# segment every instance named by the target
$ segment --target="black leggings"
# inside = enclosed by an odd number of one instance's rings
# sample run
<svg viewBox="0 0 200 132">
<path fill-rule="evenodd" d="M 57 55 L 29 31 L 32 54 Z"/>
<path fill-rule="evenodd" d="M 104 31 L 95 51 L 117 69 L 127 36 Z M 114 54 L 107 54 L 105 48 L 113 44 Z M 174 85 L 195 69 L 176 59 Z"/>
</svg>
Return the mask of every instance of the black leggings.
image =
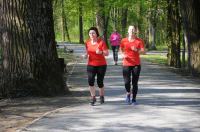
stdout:
<svg viewBox="0 0 200 132">
<path fill-rule="evenodd" d="M 123 66 L 123 75 L 125 86 L 127 92 L 130 92 L 131 86 L 131 74 L 132 76 L 132 89 L 133 99 L 136 99 L 136 97 L 138 89 L 138 82 L 141 69 L 141 66 L 139 65 L 135 66 Z"/>
<path fill-rule="evenodd" d="M 113 56 L 114 61 L 118 61 L 118 56 L 119 46 L 112 46 Z"/>
<path fill-rule="evenodd" d="M 103 82 L 107 67 L 106 65 L 100 66 L 92 66 L 88 65 L 87 67 L 88 81 L 89 86 L 94 86 L 95 78 L 96 74 L 97 76 L 97 84 L 99 88 L 100 88 L 104 87 L 104 83 Z"/>
</svg>

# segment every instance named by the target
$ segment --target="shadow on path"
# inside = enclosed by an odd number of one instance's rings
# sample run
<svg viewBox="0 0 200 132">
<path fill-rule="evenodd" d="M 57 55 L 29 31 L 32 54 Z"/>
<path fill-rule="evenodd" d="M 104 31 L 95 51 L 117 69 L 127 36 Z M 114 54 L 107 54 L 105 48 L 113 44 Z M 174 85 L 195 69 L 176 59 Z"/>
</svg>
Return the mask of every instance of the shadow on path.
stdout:
<svg viewBox="0 0 200 132">
<path fill-rule="evenodd" d="M 45 131 L 74 132 L 133 132 L 173 132 L 177 131 L 190 132 L 196 132 L 200 131 L 199 121 L 200 123 L 200 84 L 192 80 L 183 77 L 168 71 L 166 68 L 143 61 L 141 74 L 139 82 L 139 89 L 137 99 L 139 105 L 134 106 L 132 105 L 128 105 L 124 102 L 125 92 L 122 75 L 122 70 L 121 65 L 115 66 L 113 64 L 111 52 L 109 57 L 107 57 L 108 63 L 108 67 L 105 79 L 106 102 L 102 105 L 99 104 L 99 98 L 97 98 L 98 101 L 96 105 L 92 107 L 87 102 L 78 106 L 64 108 L 54 113 L 48 115 L 22 130 L 23 131 L 34 131 L 41 132 Z M 89 100 L 89 93 L 87 84 L 86 65 L 86 60 L 82 60 L 75 66 L 73 74 L 70 76 L 69 83 L 72 92 L 82 94 L 88 95 L 88 102 Z M 71 46 L 74 50 L 74 54 L 81 55 L 84 51 L 82 46 L 74 47 L 76 46 Z M 75 87 L 79 89 L 79 91 L 73 90 Z"/>
</svg>

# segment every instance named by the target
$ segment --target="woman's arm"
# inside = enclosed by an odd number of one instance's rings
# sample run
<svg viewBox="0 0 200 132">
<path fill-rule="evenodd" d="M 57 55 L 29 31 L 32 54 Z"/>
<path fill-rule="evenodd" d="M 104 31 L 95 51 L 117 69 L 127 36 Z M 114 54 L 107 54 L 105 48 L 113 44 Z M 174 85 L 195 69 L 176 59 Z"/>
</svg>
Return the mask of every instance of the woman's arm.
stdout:
<svg viewBox="0 0 200 132">
<path fill-rule="evenodd" d="M 145 49 L 143 48 L 137 48 L 134 46 L 132 46 L 131 49 L 132 51 L 137 52 L 140 54 L 145 54 Z"/>
<path fill-rule="evenodd" d="M 87 41 L 85 43 L 85 53 L 81 55 L 83 59 L 87 59 L 88 58 L 88 54 Z"/>
<path fill-rule="evenodd" d="M 122 48 L 120 48 L 120 52 L 122 56 L 122 58 L 126 58 L 126 54 L 125 56 L 124 49 Z"/>
<path fill-rule="evenodd" d="M 139 54 L 141 54 L 145 55 L 146 53 L 145 49 L 143 48 L 142 48 L 138 50 Z"/>
<path fill-rule="evenodd" d="M 103 50 L 103 53 L 101 53 L 105 56 L 108 56 L 109 54 L 108 50 Z"/>
</svg>

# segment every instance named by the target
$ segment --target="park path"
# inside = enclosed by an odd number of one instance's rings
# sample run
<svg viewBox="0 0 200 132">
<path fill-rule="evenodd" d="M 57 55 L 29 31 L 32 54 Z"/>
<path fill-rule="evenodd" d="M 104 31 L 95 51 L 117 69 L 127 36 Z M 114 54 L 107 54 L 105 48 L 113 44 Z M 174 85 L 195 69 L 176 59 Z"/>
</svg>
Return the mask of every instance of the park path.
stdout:
<svg viewBox="0 0 200 132">
<path fill-rule="evenodd" d="M 139 84 L 139 90 L 137 100 L 139 104 L 135 106 L 131 105 L 127 105 L 124 103 L 125 91 L 123 84 L 122 69 L 120 65 L 116 66 L 113 65 L 112 56 L 112 52 L 107 58 L 108 64 L 105 80 L 106 94 L 105 98 L 106 102 L 102 106 L 98 103 L 94 106 L 88 105 L 89 99 L 85 104 L 75 105 L 70 107 L 65 107 L 42 117 L 26 127 L 18 131 L 25 132 L 29 131 L 32 132 L 178 132 L 200 132 L 200 84 L 193 80 L 176 74 L 169 71 L 164 67 L 149 63 L 143 60 L 142 63 L 142 69 Z M 68 83 L 73 87 L 78 87 L 84 91 L 88 91 L 86 69 L 86 59 L 76 63 Z M 74 49 L 74 54 L 77 56 L 82 55 L 84 46 L 78 45 L 68 45 L 68 48 Z"/>
</svg>

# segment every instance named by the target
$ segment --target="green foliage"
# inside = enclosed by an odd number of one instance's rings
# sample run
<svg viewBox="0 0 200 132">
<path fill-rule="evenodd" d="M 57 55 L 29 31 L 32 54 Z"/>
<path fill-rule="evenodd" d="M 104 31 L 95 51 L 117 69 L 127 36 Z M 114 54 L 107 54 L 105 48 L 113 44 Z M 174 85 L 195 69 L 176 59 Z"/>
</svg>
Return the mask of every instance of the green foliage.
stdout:
<svg viewBox="0 0 200 132">
<path fill-rule="evenodd" d="M 146 55 L 141 55 L 141 59 L 142 58 L 153 63 L 163 65 L 168 65 L 167 60 L 167 56 L 166 52 L 164 53 L 165 52 L 162 53 L 163 50 L 167 51 L 166 50 L 167 47 L 165 46 L 161 46 L 159 47 L 158 45 L 159 49 L 157 49 L 161 51 L 160 52 L 159 54 L 158 52 L 154 54 L 150 54 L 150 53 Z M 187 53 L 185 57 L 186 59 L 185 60 L 185 64 L 189 63 L 188 62 L 187 57 L 188 59 Z M 181 62 L 183 63 L 182 57 L 181 58 Z M 182 56 L 182 54 L 180 55 Z"/>
<path fill-rule="evenodd" d="M 162 44 L 158 44 L 156 48 L 157 48 L 157 51 L 166 51 L 166 53 L 168 48 L 167 45 Z"/>
<path fill-rule="evenodd" d="M 167 42 L 166 37 L 166 15 L 167 17 L 166 10 L 167 5 L 166 1 L 144 0 L 104 0 L 104 6 L 105 16 L 109 16 L 109 18 L 107 30 L 108 37 L 109 39 L 109 36 L 112 32 L 114 27 L 114 23 L 111 17 L 113 17 L 111 14 L 112 8 L 115 8 L 119 10 L 119 14 L 117 18 L 117 25 L 120 32 L 120 34 L 122 29 L 121 20 L 123 15 L 121 12 L 122 9 L 128 9 L 127 24 L 127 26 L 133 24 L 138 26 L 139 28 L 139 37 L 143 38 L 144 39 L 148 39 L 149 22 L 154 20 L 157 24 L 156 33 L 156 45 L 162 46 L 163 45 L 165 46 Z M 84 39 L 85 41 L 88 37 L 88 31 L 89 27 L 97 25 L 96 24 L 96 16 L 97 6 L 96 1 L 92 0 L 81 0 L 83 1 L 75 0 L 64 0 L 64 12 L 67 22 L 68 30 L 70 38 L 72 42 L 78 42 L 79 40 L 79 6 L 81 2 L 83 9 L 83 29 Z M 55 26 L 56 38 L 57 42 L 62 40 L 62 36 L 61 13 L 61 9 L 62 9 L 60 0 L 57 0 L 57 4 L 54 4 L 54 20 Z M 151 13 L 156 13 L 156 17 L 155 18 L 153 14 Z"/>
<path fill-rule="evenodd" d="M 71 62 L 75 60 L 75 56 L 71 53 L 66 53 L 64 50 L 64 48 L 60 49 L 57 49 L 59 59 L 60 58 L 64 58 L 65 62 L 66 63 L 67 63 Z"/>
<path fill-rule="evenodd" d="M 154 63 L 163 65 L 167 65 L 167 56 L 159 54 L 150 54 L 148 55 L 141 55 L 141 58 L 146 59 L 146 60 L 151 62 Z"/>
</svg>

